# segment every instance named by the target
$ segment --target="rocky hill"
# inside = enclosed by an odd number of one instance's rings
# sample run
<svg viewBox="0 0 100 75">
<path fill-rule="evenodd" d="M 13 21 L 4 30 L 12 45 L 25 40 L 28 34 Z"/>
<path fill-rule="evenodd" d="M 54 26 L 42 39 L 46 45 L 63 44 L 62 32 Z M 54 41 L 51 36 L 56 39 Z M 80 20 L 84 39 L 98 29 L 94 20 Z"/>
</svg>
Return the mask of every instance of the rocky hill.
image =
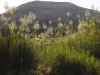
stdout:
<svg viewBox="0 0 100 75">
<path fill-rule="evenodd" d="M 73 20 L 74 24 L 74 29 L 77 29 L 78 24 L 77 15 L 78 13 L 82 18 L 84 16 L 85 12 L 86 11 L 90 11 L 92 10 L 81 7 L 78 6 L 69 2 L 53 2 L 39 1 L 31 1 L 33 2 L 29 2 L 21 5 L 17 7 L 17 11 L 15 13 L 15 19 L 18 24 L 18 22 L 20 17 L 23 17 L 24 15 L 28 15 L 29 11 L 34 12 L 32 13 L 36 14 L 37 19 L 36 20 L 40 22 L 42 24 L 44 21 L 47 25 L 49 20 L 53 22 L 54 26 L 53 24 L 54 28 L 56 26 L 57 18 L 60 17 L 62 18 L 62 22 L 65 22 L 66 17 L 66 13 L 69 12 L 71 13 L 71 17 L 70 15 L 71 20 Z"/>
</svg>

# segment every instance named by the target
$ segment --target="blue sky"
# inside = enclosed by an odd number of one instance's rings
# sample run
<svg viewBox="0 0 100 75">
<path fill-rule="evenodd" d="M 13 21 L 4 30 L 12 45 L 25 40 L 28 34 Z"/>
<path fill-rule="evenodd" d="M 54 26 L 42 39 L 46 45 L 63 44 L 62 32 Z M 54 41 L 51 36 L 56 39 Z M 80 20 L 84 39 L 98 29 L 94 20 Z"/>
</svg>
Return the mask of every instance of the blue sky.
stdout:
<svg viewBox="0 0 100 75">
<path fill-rule="evenodd" d="M 91 8 L 92 3 L 95 7 L 96 9 L 97 7 L 99 11 L 100 9 L 100 0 L 39 0 L 42 1 L 50 1 L 63 2 L 70 2 L 82 7 L 89 8 Z M 22 4 L 28 2 L 33 1 L 35 0 L 1 0 L 0 3 L 0 14 L 4 12 L 5 11 L 4 6 L 5 3 L 7 2 L 9 6 L 15 6 L 16 7 Z"/>
</svg>

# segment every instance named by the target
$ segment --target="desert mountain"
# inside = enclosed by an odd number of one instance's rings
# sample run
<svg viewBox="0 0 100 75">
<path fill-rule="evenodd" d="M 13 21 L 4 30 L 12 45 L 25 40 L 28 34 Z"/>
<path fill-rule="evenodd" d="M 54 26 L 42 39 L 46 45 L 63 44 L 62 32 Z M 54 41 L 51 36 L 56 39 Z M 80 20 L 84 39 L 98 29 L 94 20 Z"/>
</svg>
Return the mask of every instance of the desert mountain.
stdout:
<svg viewBox="0 0 100 75">
<path fill-rule="evenodd" d="M 36 14 L 36 18 L 37 16 L 36 20 L 40 22 L 41 25 L 44 21 L 47 25 L 49 20 L 53 22 L 54 26 L 53 24 L 54 28 L 56 26 L 57 18 L 60 17 L 62 18 L 62 22 L 64 23 L 66 18 L 66 13 L 69 12 L 71 13 L 70 19 L 73 20 L 74 24 L 74 29 L 77 29 L 78 23 L 77 14 L 79 14 L 82 18 L 84 16 L 85 12 L 86 11 L 90 11 L 92 10 L 81 7 L 78 6 L 69 2 L 53 2 L 39 1 L 31 1 L 33 2 L 29 2 L 21 5 L 17 7 L 17 9 L 15 13 L 15 19 L 18 24 L 18 22 L 20 17 L 23 17 L 24 15 L 28 15 L 29 11 L 34 12 L 32 13 Z"/>
</svg>

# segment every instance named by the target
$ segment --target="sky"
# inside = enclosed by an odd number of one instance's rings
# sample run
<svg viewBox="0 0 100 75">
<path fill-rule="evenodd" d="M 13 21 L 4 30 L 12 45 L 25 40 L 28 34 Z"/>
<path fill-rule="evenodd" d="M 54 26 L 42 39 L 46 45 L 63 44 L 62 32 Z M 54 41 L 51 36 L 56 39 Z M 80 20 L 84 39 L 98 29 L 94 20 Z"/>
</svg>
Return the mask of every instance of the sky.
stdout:
<svg viewBox="0 0 100 75">
<path fill-rule="evenodd" d="M 62 2 L 70 2 L 82 7 L 89 8 L 90 9 L 93 4 L 96 9 L 98 8 L 99 11 L 100 9 L 100 0 L 38 0 L 41 1 L 49 1 Z M 7 2 L 9 6 L 15 6 L 16 7 L 22 4 L 32 1 L 35 1 L 33 0 L 0 0 L 0 14 L 5 12 L 4 6 Z"/>
</svg>

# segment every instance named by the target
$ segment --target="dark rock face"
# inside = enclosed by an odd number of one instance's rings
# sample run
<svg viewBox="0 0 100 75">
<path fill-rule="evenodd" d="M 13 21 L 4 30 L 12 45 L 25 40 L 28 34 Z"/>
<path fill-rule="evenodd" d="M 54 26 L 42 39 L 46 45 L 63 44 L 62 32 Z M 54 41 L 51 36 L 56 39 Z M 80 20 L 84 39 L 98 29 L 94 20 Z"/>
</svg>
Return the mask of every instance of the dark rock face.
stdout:
<svg viewBox="0 0 100 75">
<path fill-rule="evenodd" d="M 71 13 L 70 19 L 73 20 L 74 24 L 74 29 L 77 29 L 78 23 L 77 14 L 79 14 L 82 18 L 84 15 L 86 10 L 87 11 L 92 11 L 89 9 L 83 8 L 71 3 L 67 2 L 52 2 L 38 1 L 31 1 L 33 2 L 29 2 L 21 5 L 17 7 L 17 11 L 15 13 L 15 19 L 18 24 L 18 22 L 20 17 L 23 17 L 24 15 L 28 15 L 29 11 L 34 12 L 32 13 L 36 14 L 37 19 L 36 20 L 40 22 L 42 24 L 44 21 L 47 25 L 49 20 L 53 22 L 54 26 L 53 24 L 54 27 L 57 26 L 56 24 L 58 17 L 61 17 L 62 18 L 62 22 L 65 22 L 66 17 L 66 13 L 69 12 Z"/>
</svg>

